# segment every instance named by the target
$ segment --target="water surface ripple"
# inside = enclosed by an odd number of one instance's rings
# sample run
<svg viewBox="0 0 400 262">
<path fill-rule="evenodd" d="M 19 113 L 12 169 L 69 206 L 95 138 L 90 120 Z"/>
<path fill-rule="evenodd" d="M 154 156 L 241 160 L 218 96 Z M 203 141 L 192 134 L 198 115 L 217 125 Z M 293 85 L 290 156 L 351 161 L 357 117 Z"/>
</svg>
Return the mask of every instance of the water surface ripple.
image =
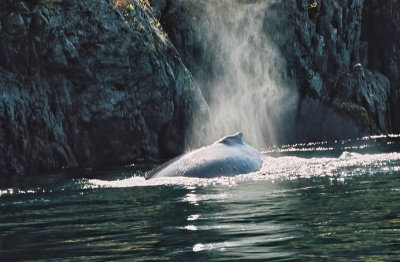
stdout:
<svg viewBox="0 0 400 262">
<path fill-rule="evenodd" d="M 259 172 L 232 178 L 202 179 L 175 178 L 148 180 L 143 178 L 145 168 L 131 169 L 122 168 L 106 171 L 101 179 L 71 178 L 44 184 L 33 182 L 20 186 L 2 188 L 0 192 L 0 261 L 400 261 L 400 137 L 373 137 L 355 140 L 295 145 L 266 149 L 264 153 L 263 166 Z"/>
</svg>

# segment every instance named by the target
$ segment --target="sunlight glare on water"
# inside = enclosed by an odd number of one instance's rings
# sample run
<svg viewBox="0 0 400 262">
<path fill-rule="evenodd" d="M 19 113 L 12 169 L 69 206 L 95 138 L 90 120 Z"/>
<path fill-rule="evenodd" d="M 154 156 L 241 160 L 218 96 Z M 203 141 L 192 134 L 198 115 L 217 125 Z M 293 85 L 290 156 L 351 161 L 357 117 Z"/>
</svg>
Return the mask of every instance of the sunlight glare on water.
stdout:
<svg viewBox="0 0 400 262">
<path fill-rule="evenodd" d="M 258 172 L 238 176 L 208 179 L 179 177 L 144 179 L 144 169 L 105 170 L 104 176 L 95 179 L 81 178 L 71 178 L 48 184 L 30 184 L 0 189 L 0 261 L 200 261 L 330 261 L 334 262 L 357 261 L 399 261 L 400 255 L 399 223 L 400 215 L 400 137 L 388 137 L 384 136 L 351 141 L 321 142 L 284 146 L 263 151 L 263 166 Z"/>
<path fill-rule="evenodd" d="M 105 181 L 96 179 L 92 179 L 85 183 L 85 188 L 98 187 L 112 187 L 116 188 L 121 187 L 152 186 L 167 185 L 180 185 L 184 186 L 197 185 L 203 186 L 216 185 L 222 185 L 235 186 L 239 181 L 260 180 L 291 180 L 299 178 L 326 177 L 331 177 L 339 180 L 349 177 L 366 174 L 372 175 L 376 173 L 390 173 L 399 171 L 400 157 L 400 153 L 364 154 L 344 152 L 337 158 L 302 158 L 294 156 L 273 157 L 264 155 L 261 169 L 259 171 L 234 177 L 221 177 L 209 179 L 203 178 L 169 177 L 146 180 L 142 177 L 134 177 L 126 179 L 113 181 Z"/>
</svg>

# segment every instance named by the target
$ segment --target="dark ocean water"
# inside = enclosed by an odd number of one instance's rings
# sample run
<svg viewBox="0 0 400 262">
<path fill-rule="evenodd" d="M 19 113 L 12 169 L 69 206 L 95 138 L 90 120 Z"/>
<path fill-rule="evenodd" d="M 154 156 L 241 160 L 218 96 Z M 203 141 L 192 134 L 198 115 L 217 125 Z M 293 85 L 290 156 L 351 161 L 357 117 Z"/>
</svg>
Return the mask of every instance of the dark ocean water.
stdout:
<svg viewBox="0 0 400 262">
<path fill-rule="evenodd" d="M 102 171 L 99 179 L 82 178 L 74 171 L 58 180 L 44 176 L 10 188 L 2 188 L 0 192 L 0 261 L 375 261 L 400 261 L 400 136 L 372 137 L 353 140 L 292 145 L 264 150 L 263 168 L 258 172 L 233 178 L 204 179 L 172 178 L 167 179 L 145 180 L 143 176 L 152 165 L 135 165 Z"/>
</svg>

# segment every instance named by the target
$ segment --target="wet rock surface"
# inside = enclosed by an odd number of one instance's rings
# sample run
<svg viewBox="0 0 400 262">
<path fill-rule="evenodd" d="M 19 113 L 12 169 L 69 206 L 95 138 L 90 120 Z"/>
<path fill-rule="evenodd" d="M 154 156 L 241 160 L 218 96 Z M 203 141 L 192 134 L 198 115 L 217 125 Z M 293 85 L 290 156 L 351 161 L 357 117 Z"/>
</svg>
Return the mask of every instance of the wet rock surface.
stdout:
<svg viewBox="0 0 400 262">
<path fill-rule="evenodd" d="M 168 39 L 145 1 L 123 1 L 91 0 L 85 1 L 71 0 L 59 1 L 55 0 L 17 1 L 5 0 L 0 3 L 0 172 L 5 180 L 16 174 L 36 173 L 55 169 L 84 166 L 128 163 L 140 159 L 149 159 L 179 154 L 184 146 L 185 127 L 193 114 L 206 109 L 206 105 L 198 87 L 190 73 L 183 64 L 178 53 Z"/>
</svg>

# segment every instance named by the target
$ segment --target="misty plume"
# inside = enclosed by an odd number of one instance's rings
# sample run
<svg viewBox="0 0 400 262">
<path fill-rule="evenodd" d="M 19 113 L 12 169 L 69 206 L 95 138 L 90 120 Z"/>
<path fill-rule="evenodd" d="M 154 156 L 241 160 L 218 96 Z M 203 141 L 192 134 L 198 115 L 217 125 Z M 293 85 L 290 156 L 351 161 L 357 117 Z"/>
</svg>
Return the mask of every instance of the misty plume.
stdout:
<svg viewBox="0 0 400 262">
<path fill-rule="evenodd" d="M 209 111 L 207 116 L 192 119 L 191 127 L 186 139 L 187 148 L 192 148 L 208 144 L 222 137 L 239 132 L 243 132 L 245 141 L 259 148 L 278 143 L 286 133 L 285 129 L 290 128 L 298 98 L 296 88 L 290 88 L 291 83 L 284 78 L 285 62 L 277 47 L 273 43 L 270 35 L 265 28 L 270 17 L 269 8 L 277 1 L 226 1 L 202 1 L 203 8 L 201 17 L 196 22 L 200 36 L 205 63 L 203 67 L 204 73 L 201 78 L 197 79 L 209 106 Z"/>
</svg>

